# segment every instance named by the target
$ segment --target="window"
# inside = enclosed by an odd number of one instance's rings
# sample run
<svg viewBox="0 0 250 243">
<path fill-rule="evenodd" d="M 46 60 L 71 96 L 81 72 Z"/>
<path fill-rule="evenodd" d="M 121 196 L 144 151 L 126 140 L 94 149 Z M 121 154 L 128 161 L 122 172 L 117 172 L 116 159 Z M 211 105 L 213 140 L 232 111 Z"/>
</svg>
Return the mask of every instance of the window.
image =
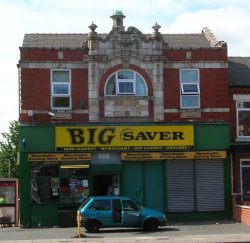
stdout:
<svg viewBox="0 0 250 243">
<path fill-rule="evenodd" d="M 181 69 L 180 72 L 180 77 L 181 97 L 181 108 L 185 109 L 189 109 L 200 108 L 200 94 L 199 75 L 199 70 L 197 69 Z"/>
<path fill-rule="evenodd" d="M 140 75 L 133 71 L 127 70 L 121 70 L 112 75 L 108 80 L 106 84 L 105 93 L 105 95 L 109 96 L 114 95 L 127 95 L 146 96 L 147 94 L 147 88 L 146 84 L 144 80 Z"/>
<path fill-rule="evenodd" d="M 108 200 L 102 199 L 104 200 L 100 200 L 96 199 L 98 200 L 94 200 L 89 207 L 89 210 L 95 210 L 99 211 L 106 210 L 104 211 L 108 210 L 111 210 L 111 200 L 107 199 Z"/>
<path fill-rule="evenodd" d="M 242 200 L 245 201 L 250 201 L 250 160 L 248 161 L 241 161 L 241 182 Z"/>
<path fill-rule="evenodd" d="M 58 164 L 54 163 L 33 163 L 31 167 L 31 173 L 32 177 L 31 182 L 31 193 L 33 202 L 41 203 L 42 202 L 56 202 L 59 200 L 59 196 L 57 192 L 57 194 L 53 194 L 52 185 L 51 180 L 52 182 L 52 178 L 58 178 Z"/>
<path fill-rule="evenodd" d="M 52 70 L 51 75 L 51 108 L 54 109 L 70 109 L 71 107 L 71 98 L 70 79 L 70 71 L 68 70 Z"/>
<path fill-rule="evenodd" d="M 123 200 L 122 202 L 124 211 L 138 211 L 139 209 L 138 208 L 132 201 L 128 200 Z"/>
<path fill-rule="evenodd" d="M 66 163 L 60 165 L 60 196 L 61 194 L 60 201 L 62 202 L 69 203 L 78 202 L 82 202 L 89 194 L 88 176 L 89 172 L 89 165 L 85 164 L 76 164 L 78 163 L 70 164 L 64 164 Z"/>
<path fill-rule="evenodd" d="M 31 188 L 32 202 L 35 203 L 52 202 L 75 203 L 79 203 L 83 201 L 89 194 L 88 180 L 89 168 L 87 164 L 78 163 L 70 164 L 66 163 L 48 162 L 43 162 L 39 163 L 32 163 L 31 168 Z"/>
<path fill-rule="evenodd" d="M 237 137 L 242 138 L 250 138 L 250 100 L 248 101 L 240 100 L 242 101 L 237 101 Z"/>
</svg>

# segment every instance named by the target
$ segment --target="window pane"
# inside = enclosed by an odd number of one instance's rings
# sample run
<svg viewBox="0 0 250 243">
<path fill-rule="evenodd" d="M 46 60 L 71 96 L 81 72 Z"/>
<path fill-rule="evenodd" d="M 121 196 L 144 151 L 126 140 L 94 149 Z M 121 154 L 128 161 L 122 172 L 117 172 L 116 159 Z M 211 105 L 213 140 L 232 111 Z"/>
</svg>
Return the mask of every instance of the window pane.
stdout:
<svg viewBox="0 0 250 243">
<path fill-rule="evenodd" d="M 66 108 L 70 107 L 70 98 L 68 97 L 53 97 L 52 102 L 52 106 L 55 108 Z"/>
<path fill-rule="evenodd" d="M 64 168 L 66 169 L 61 169 L 60 174 L 63 177 L 75 177 L 84 176 L 88 176 L 89 169 L 87 168 L 66 168 L 68 169 Z"/>
<path fill-rule="evenodd" d="M 66 178 L 62 178 L 61 181 L 61 186 L 60 190 L 61 194 L 61 201 L 65 203 L 72 203 L 81 202 L 89 195 L 88 180 L 86 179 Z"/>
<path fill-rule="evenodd" d="M 59 201 L 59 197 L 58 188 L 52 188 L 51 185 L 51 178 L 39 177 L 35 178 L 34 177 L 31 181 L 31 185 L 32 191 L 31 190 L 32 198 L 33 202 L 41 203 L 42 202 L 55 202 Z"/>
<path fill-rule="evenodd" d="M 3 197 L 3 201 L 1 201 L 0 205 L 7 204 L 14 204 L 15 202 L 15 196 L 16 198 L 15 191 L 16 193 L 15 183 L 13 182 L 3 182 L 5 181 L 1 182 L 0 189 L 0 198 L 1 196 Z"/>
<path fill-rule="evenodd" d="M 116 93 L 116 82 L 115 75 L 112 75 L 112 76 L 108 81 L 106 88 L 106 95 L 115 95 Z"/>
<path fill-rule="evenodd" d="M 132 201 L 128 200 L 123 200 L 122 202 L 124 211 L 138 211 L 138 208 L 137 207 Z"/>
<path fill-rule="evenodd" d="M 111 210 L 111 200 L 96 200 L 90 205 L 89 209 L 92 210 Z"/>
<path fill-rule="evenodd" d="M 31 169 L 32 173 L 32 177 L 42 176 L 46 176 L 57 177 L 59 173 L 58 172 L 58 168 L 59 168 L 57 163 L 33 163 Z"/>
<path fill-rule="evenodd" d="M 238 110 L 238 122 L 239 136 L 250 136 L 250 110 L 245 110 L 247 111 L 242 110 Z"/>
<path fill-rule="evenodd" d="M 240 108 L 249 108 L 250 110 L 250 101 L 238 101 L 237 103 L 237 107 Z"/>
<path fill-rule="evenodd" d="M 67 84 L 53 84 L 53 94 L 69 94 L 69 85 Z"/>
<path fill-rule="evenodd" d="M 15 222 L 15 215 L 16 215 L 15 211 L 16 211 L 15 207 L 11 206 L 13 207 L 8 206 L 6 207 L 1 206 L 3 207 L 0 207 L 0 223 L 3 224 L 14 224 Z"/>
<path fill-rule="evenodd" d="M 183 84 L 182 85 L 182 93 L 186 94 L 189 93 L 199 93 L 199 91 L 198 84 L 193 84 L 187 83 L 189 84 L 185 83 Z"/>
<path fill-rule="evenodd" d="M 134 79 L 134 73 L 130 71 L 119 71 L 118 74 L 118 79 Z"/>
<path fill-rule="evenodd" d="M 142 78 L 138 75 L 136 75 L 136 95 L 141 95 L 146 96 L 147 94 L 145 83 Z"/>
<path fill-rule="evenodd" d="M 134 87 L 133 82 L 119 82 L 119 87 L 118 85 L 119 89 L 119 93 L 122 94 L 133 94 L 134 92 Z"/>
<path fill-rule="evenodd" d="M 182 98 L 182 108 L 199 108 L 199 97 L 195 95 L 183 95 Z"/>
<path fill-rule="evenodd" d="M 105 95 L 131 95 L 146 96 L 148 91 L 147 92 L 147 87 L 145 82 L 144 79 L 133 71 L 125 70 L 121 70 L 123 71 L 118 71 L 118 72 L 111 76 L 107 82 L 105 90 Z"/>
<path fill-rule="evenodd" d="M 53 82 L 69 82 L 69 71 L 53 71 L 52 83 Z"/>
<path fill-rule="evenodd" d="M 242 167 L 242 190 L 243 200 L 250 200 L 250 167 Z"/>
<path fill-rule="evenodd" d="M 181 82 L 184 83 L 189 83 L 191 82 L 198 83 L 198 70 L 181 70 Z"/>
</svg>

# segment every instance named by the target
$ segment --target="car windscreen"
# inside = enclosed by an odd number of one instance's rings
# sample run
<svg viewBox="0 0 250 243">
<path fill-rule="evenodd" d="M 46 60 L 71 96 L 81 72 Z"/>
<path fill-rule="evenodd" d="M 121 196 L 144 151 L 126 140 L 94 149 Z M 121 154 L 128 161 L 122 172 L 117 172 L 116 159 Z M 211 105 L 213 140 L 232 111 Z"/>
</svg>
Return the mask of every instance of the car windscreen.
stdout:
<svg viewBox="0 0 250 243">
<path fill-rule="evenodd" d="M 86 204 L 87 206 L 87 203 L 91 200 L 90 196 L 89 198 L 86 198 L 80 206 L 79 209 L 82 209 Z"/>
</svg>

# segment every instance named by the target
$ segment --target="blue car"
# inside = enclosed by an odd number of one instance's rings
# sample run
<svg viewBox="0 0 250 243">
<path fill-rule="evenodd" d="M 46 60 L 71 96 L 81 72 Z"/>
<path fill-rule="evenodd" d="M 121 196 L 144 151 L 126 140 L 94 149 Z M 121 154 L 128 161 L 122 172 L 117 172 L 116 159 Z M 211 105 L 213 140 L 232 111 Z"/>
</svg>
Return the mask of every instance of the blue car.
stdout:
<svg viewBox="0 0 250 243">
<path fill-rule="evenodd" d="M 152 209 L 137 206 L 134 202 L 127 197 L 121 196 L 91 196 L 84 201 L 81 205 L 78 210 L 80 215 L 80 220 L 81 226 L 85 227 L 88 232 L 98 232 L 100 228 L 109 227 L 127 227 L 142 228 L 148 231 L 156 231 L 159 226 L 165 226 L 167 221 L 165 214 L 159 211 Z"/>
</svg>

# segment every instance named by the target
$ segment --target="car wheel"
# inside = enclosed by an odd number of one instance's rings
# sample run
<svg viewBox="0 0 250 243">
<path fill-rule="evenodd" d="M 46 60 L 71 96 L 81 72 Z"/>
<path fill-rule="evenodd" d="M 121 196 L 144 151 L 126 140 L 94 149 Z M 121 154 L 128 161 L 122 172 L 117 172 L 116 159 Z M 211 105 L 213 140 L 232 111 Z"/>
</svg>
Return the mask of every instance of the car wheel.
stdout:
<svg viewBox="0 0 250 243">
<path fill-rule="evenodd" d="M 157 220 L 153 218 L 149 218 L 151 219 L 147 219 L 144 224 L 143 226 L 144 230 L 149 231 L 157 231 L 158 229 L 158 225 L 159 225 Z"/>
<path fill-rule="evenodd" d="M 91 233 L 95 233 L 99 231 L 100 227 L 100 223 L 96 220 L 91 220 L 87 222 L 85 227 L 87 231 Z"/>
</svg>

